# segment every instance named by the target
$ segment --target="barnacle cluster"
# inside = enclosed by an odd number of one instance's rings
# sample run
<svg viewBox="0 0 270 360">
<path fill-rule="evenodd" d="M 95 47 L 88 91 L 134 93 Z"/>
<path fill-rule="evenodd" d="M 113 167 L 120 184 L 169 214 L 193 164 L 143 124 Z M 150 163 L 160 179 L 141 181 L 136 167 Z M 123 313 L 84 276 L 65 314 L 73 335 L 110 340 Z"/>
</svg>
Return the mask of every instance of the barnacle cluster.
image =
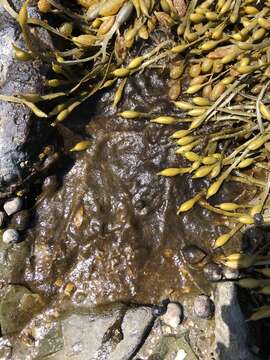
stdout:
<svg viewBox="0 0 270 360">
<path fill-rule="evenodd" d="M 155 64 L 168 64 L 170 80 L 169 96 L 175 108 L 179 113 L 179 117 L 168 114 L 146 114 L 131 108 L 118 114 L 125 119 L 146 119 L 161 125 L 175 125 L 180 127 L 170 135 L 170 139 L 175 145 L 175 153 L 185 159 L 186 166 L 163 169 L 158 175 L 169 177 L 187 173 L 195 180 L 203 178 L 208 179 L 208 186 L 190 199 L 179 205 L 178 214 L 189 211 L 197 203 L 209 210 L 222 215 L 235 224 L 229 232 L 215 240 L 214 248 L 224 246 L 242 227 L 255 223 L 258 219 L 268 221 L 265 212 L 269 207 L 270 167 L 268 163 L 270 148 L 270 42 L 269 38 L 270 24 L 270 1 L 255 0 L 192 0 L 188 2 L 184 0 L 81 0 L 68 6 L 56 0 L 38 0 L 39 12 L 51 15 L 52 19 L 58 18 L 57 26 L 44 20 L 31 18 L 28 13 L 28 0 L 26 0 L 18 13 L 11 6 L 7 0 L 0 0 L 0 4 L 16 19 L 21 28 L 26 47 L 22 50 L 14 43 L 14 56 L 20 61 L 31 61 L 38 58 L 50 65 L 55 76 L 47 80 L 48 88 L 60 88 L 45 95 L 29 94 L 9 96 L 0 95 L 1 100 L 17 102 L 30 107 L 37 117 L 47 118 L 52 127 L 65 120 L 74 109 L 98 91 L 117 85 L 112 106 L 117 107 L 125 90 L 127 79 L 137 73 Z M 240 204 L 232 202 L 213 205 L 208 200 L 219 192 L 224 182 L 229 180 L 251 185 L 255 190 L 253 204 Z M 62 48 L 54 51 L 50 49 L 37 49 L 31 39 L 31 28 L 36 26 L 44 28 L 63 41 Z M 259 264 L 262 259 L 259 255 L 248 255 L 235 253 L 226 257 L 218 256 L 216 260 L 232 268 L 245 268 Z M 156 29 L 160 29 L 171 36 L 130 60 L 129 54 L 136 43 L 147 41 L 154 34 Z M 251 288 L 260 288 L 263 293 L 269 293 L 269 280 L 244 279 L 239 285 Z M 50 101 L 58 102 L 47 114 L 36 105 Z M 87 141 L 76 145 L 71 151 L 83 151 L 88 145 Z M 263 308 L 253 319 L 261 318 L 269 314 L 269 308 Z M 267 268 L 260 271 L 263 276 L 269 276 Z"/>
</svg>

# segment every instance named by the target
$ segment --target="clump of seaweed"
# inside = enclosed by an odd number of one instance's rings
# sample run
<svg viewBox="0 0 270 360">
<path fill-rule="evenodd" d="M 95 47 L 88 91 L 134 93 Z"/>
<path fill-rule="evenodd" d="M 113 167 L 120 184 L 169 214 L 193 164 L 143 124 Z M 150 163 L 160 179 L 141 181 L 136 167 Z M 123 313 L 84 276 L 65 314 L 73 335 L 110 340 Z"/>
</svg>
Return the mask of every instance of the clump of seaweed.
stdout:
<svg viewBox="0 0 270 360">
<path fill-rule="evenodd" d="M 14 44 L 14 55 L 18 60 L 29 61 L 38 58 L 50 65 L 55 76 L 47 81 L 48 87 L 61 89 L 43 96 L 33 94 L 1 96 L 1 100 L 17 102 L 30 107 L 36 116 L 47 118 L 53 127 L 65 120 L 73 110 L 98 91 L 118 84 L 112 106 L 117 107 L 122 98 L 128 78 L 154 65 L 170 63 L 170 89 L 169 94 L 174 106 L 179 112 L 179 117 L 166 114 L 146 114 L 133 109 L 124 110 L 118 115 L 126 119 L 148 119 L 155 124 L 180 126 L 170 137 L 175 146 L 175 152 L 188 164 L 184 167 L 174 167 L 161 170 L 158 175 L 168 177 L 186 174 L 194 181 L 207 178 L 209 186 L 178 206 L 178 215 L 187 212 L 197 204 L 226 218 L 233 226 L 229 232 L 218 237 L 214 244 L 214 248 L 222 247 L 239 231 L 247 225 L 268 221 L 270 178 L 269 170 L 270 132 L 270 42 L 269 38 L 270 24 L 270 1 L 236 0 L 192 0 L 186 5 L 185 0 L 77 0 L 80 6 L 75 11 L 55 0 L 38 0 L 39 11 L 61 20 L 57 27 L 39 19 L 32 19 L 28 14 L 28 0 L 26 0 L 18 14 L 6 0 L 0 0 L 0 4 L 17 20 L 21 28 L 26 48 L 22 50 Z M 230 201 L 213 206 L 210 202 L 228 180 L 252 186 L 255 190 L 253 201 L 246 205 Z M 63 48 L 53 51 L 46 49 L 38 52 L 31 36 L 31 27 L 42 27 L 63 40 Z M 217 261 L 231 268 L 245 268 L 270 263 L 261 256 L 236 253 L 225 257 L 217 256 Z M 155 45 L 154 32 L 156 28 L 170 34 L 170 39 L 151 47 L 147 51 L 128 61 L 126 56 L 138 41 L 147 41 L 150 37 Z M 258 289 L 265 294 L 269 292 L 269 280 L 243 279 L 239 286 Z M 37 103 L 49 102 L 61 99 L 48 114 L 38 108 Z M 264 307 L 252 316 L 252 321 L 270 315 L 269 307 Z M 78 143 L 71 151 L 81 151 L 88 147 L 88 142 Z M 260 270 L 263 275 L 269 277 L 268 268 Z"/>
</svg>

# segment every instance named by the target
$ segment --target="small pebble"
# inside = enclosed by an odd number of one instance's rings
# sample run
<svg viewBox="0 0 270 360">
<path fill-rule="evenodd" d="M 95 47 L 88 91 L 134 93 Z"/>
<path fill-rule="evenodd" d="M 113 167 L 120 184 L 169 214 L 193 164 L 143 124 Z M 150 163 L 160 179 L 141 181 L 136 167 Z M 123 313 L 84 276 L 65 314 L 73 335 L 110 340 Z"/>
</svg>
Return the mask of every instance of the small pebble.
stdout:
<svg viewBox="0 0 270 360">
<path fill-rule="evenodd" d="M 261 225 L 264 221 L 263 215 L 260 213 L 256 213 L 254 216 L 254 221 L 255 225 Z"/>
<path fill-rule="evenodd" d="M 222 269 L 218 264 L 212 263 L 207 263 L 203 269 L 204 276 L 205 276 L 207 280 L 212 281 L 218 281 L 222 279 Z"/>
<path fill-rule="evenodd" d="M 59 185 L 59 183 L 57 177 L 54 175 L 53 175 L 45 178 L 42 185 L 42 190 L 43 192 L 47 192 L 52 193 L 56 191 Z"/>
<path fill-rule="evenodd" d="M 161 317 L 161 320 L 167 325 L 173 328 L 175 328 L 180 324 L 182 315 L 182 311 L 181 306 L 175 303 L 169 303 L 167 306 L 167 310 L 165 314 Z"/>
<path fill-rule="evenodd" d="M 235 280 L 239 278 L 239 270 L 235 269 L 232 269 L 228 267 L 224 267 L 223 270 L 223 275 L 225 279 L 230 280 Z"/>
<path fill-rule="evenodd" d="M 14 214 L 20 210 L 21 210 L 22 206 L 23 206 L 23 202 L 21 198 L 20 197 L 16 197 L 14 198 L 9 200 L 4 203 L 3 207 L 8 216 Z"/>
<path fill-rule="evenodd" d="M 185 350 L 181 349 L 179 350 L 178 350 L 177 354 L 174 360 L 182 360 L 186 359 L 187 360 L 187 352 L 186 354 Z"/>
<path fill-rule="evenodd" d="M 164 315 L 166 313 L 167 307 L 168 306 L 160 305 L 154 305 L 152 308 L 152 314 L 154 317 L 158 317 Z"/>
<path fill-rule="evenodd" d="M 5 213 L 2 211 L 0 211 L 0 226 L 1 228 L 4 224 L 5 220 Z"/>
<path fill-rule="evenodd" d="M 13 229 L 6 229 L 3 234 L 2 239 L 4 243 L 9 244 L 17 243 L 19 239 L 19 234 L 17 230 Z"/>
<path fill-rule="evenodd" d="M 26 230 L 29 225 L 31 219 L 31 215 L 29 211 L 27 210 L 22 210 L 13 215 L 11 222 L 12 227 L 16 229 L 17 230 L 22 231 Z"/>
<path fill-rule="evenodd" d="M 191 264 L 196 264 L 203 260 L 206 255 L 201 249 L 194 245 L 192 245 L 183 248 L 183 254 L 186 261 Z"/>
<path fill-rule="evenodd" d="M 208 296 L 204 295 L 200 295 L 195 297 L 193 308 L 194 314 L 199 318 L 205 319 L 209 319 L 213 317 L 214 313 L 214 304 L 210 298 Z"/>
</svg>

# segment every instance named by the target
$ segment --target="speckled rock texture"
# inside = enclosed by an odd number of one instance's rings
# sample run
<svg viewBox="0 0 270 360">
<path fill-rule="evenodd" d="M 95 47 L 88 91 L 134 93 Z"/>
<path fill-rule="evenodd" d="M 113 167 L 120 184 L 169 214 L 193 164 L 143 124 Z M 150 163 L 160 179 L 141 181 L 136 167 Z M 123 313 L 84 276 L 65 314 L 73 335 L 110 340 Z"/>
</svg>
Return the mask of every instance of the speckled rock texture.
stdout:
<svg viewBox="0 0 270 360">
<path fill-rule="evenodd" d="M 14 186 L 21 182 L 28 176 L 31 171 L 31 164 L 35 155 L 40 149 L 39 144 L 41 144 L 41 129 L 39 129 L 39 122 L 32 118 L 31 110 L 25 106 L 4 101 L 0 101 L 0 195 L 7 192 L 11 191 Z M 46 70 L 42 68 L 41 62 L 37 60 L 25 62 L 17 61 L 14 57 L 14 51 L 13 44 L 21 48 L 25 48 L 22 38 L 20 29 L 14 18 L 0 5 L 0 94 L 11 96 L 26 93 L 41 93 L 43 85 L 42 71 Z M 49 46 L 50 40 L 46 31 L 36 30 L 32 37 L 40 39 Z M 15 0 L 9 4 L 18 12 L 23 2 L 20 0 Z M 34 7 L 29 6 L 29 13 L 31 17 L 37 17 L 38 13 Z"/>
</svg>

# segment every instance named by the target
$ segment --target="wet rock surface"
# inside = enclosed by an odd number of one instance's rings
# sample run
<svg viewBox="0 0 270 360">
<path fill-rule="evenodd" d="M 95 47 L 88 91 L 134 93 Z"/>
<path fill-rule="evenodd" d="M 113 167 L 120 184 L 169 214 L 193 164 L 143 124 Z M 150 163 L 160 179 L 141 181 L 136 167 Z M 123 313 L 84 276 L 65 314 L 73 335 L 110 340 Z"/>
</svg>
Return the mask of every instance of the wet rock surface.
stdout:
<svg viewBox="0 0 270 360">
<path fill-rule="evenodd" d="M 118 343 L 123 340 L 123 334 L 121 328 L 121 326 L 126 310 L 124 306 L 119 306 L 111 312 L 98 316 L 91 314 L 72 314 L 61 321 L 62 336 L 65 346 L 51 358 L 54 360 L 63 360 L 71 358 L 76 360 L 101 359 L 107 359 L 110 353 L 114 350 Z"/>
<path fill-rule="evenodd" d="M 103 93 L 94 103 L 88 103 L 67 122 L 65 129 L 61 128 L 62 134 L 69 134 L 65 138 L 66 148 L 70 148 L 80 138 L 90 138 L 92 142 L 88 150 L 77 154 L 58 171 L 57 176 L 45 181 L 32 218 L 31 228 L 24 232 L 24 241 L 10 247 L 0 243 L 0 271 L 4 289 L 6 283 L 23 284 L 44 301 L 42 309 L 33 319 L 23 318 L 24 328 L 19 338 L 12 341 L 16 360 L 26 359 L 26 355 L 33 359 L 56 352 L 57 360 L 64 359 L 75 345 L 75 351 L 85 351 L 78 344 L 63 347 L 64 338 L 62 325 L 55 325 L 55 318 L 47 320 L 46 309 L 47 303 L 60 315 L 70 308 L 71 314 L 116 303 L 159 304 L 164 299 L 182 303 L 184 295 L 196 291 L 208 293 L 209 285 L 203 274 L 201 262 L 211 254 L 211 245 L 222 230 L 218 218 L 199 206 L 179 218 L 175 213 L 180 203 L 195 195 L 206 184 L 203 180 L 193 187 L 188 176 L 181 176 L 171 179 L 162 178 L 155 175 L 160 169 L 174 165 L 179 166 L 179 160 L 174 153 L 174 149 L 168 141 L 168 134 L 176 130 L 173 126 L 164 127 L 141 121 L 131 121 L 120 119 L 111 109 L 112 92 Z M 133 78 L 127 86 L 127 96 L 121 108 L 134 108 L 135 104 L 140 104 L 140 111 L 161 113 L 167 111 L 168 101 L 162 76 L 146 74 Z M 172 356 L 168 353 L 168 359 L 184 349 L 195 356 L 194 351 L 202 359 L 209 359 L 210 338 L 212 333 L 207 320 L 195 318 L 192 314 L 191 300 L 189 318 L 180 330 L 180 334 L 190 331 L 190 336 L 184 348 L 174 344 L 175 339 L 169 339 L 164 348 L 175 349 Z M 122 350 L 120 327 L 110 333 L 102 348 L 103 354 L 111 354 L 118 349 Z M 183 249 L 201 249 L 195 263 L 190 264 L 183 255 Z M 79 314 L 71 320 L 82 327 L 82 338 L 91 332 L 84 329 L 86 319 Z M 136 350 L 135 341 L 130 333 L 130 350 L 124 347 L 123 357 Z M 140 343 L 148 326 L 141 321 L 144 330 L 137 334 L 136 342 Z M 202 333 L 207 328 L 207 341 Z M 15 214 L 11 224 L 17 223 Z M 10 311 L 16 311 L 16 303 Z M 226 195 L 234 196 L 233 190 Z M 49 352 L 49 343 L 54 344 Z M 1 299 L 5 291 L 0 290 Z M 23 345 L 26 337 L 28 346 Z"/>
<path fill-rule="evenodd" d="M 213 358 L 213 322 L 206 319 L 197 319 L 193 313 L 193 298 L 187 295 L 194 292 L 209 293 L 209 286 L 202 271 L 202 262 L 206 256 L 211 257 L 211 246 L 223 229 L 219 218 L 199 206 L 180 217 L 175 214 L 180 203 L 192 197 L 206 185 L 206 181 L 198 181 L 195 186 L 186 175 L 170 179 L 162 178 L 155 174 L 163 168 L 188 165 L 176 157 L 172 144 L 168 142 L 168 135 L 177 129 L 172 126 L 164 127 L 141 120 L 137 121 L 120 119 L 111 108 L 113 93 L 108 91 L 82 107 L 58 130 L 62 135 L 67 151 L 79 139 L 91 139 L 92 143 L 86 152 L 76 154 L 63 165 L 56 176 L 45 178 L 33 217 L 33 227 L 25 232 L 29 219 L 20 213 L 14 214 L 10 224 L 25 233 L 21 243 L 11 245 L 0 242 L 0 320 L 2 333 L 0 353 L 6 359 L 23 360 L 27 359 L 80 360 L 126 360 L 132 357 L 145 360 L 198 359 L 208 360 Z M 20 164 L 29 160 L 30 166 L 33 158 L 30 132 L 40 134 L 39 122 L 34 126 L 27 108 L 1 102 L 0 117 L 4 119 L 0 134 L 5 140 L 5 146 L 0 145 L 0 191 L 25 178 L 31 169 L 27 167 L 22 170 Z M 6 34 L 20 46 L 19 31 L 13 20 L 0 13 L 0 66 L 4 70 L 0 74 L 0 93 L 11 95 L 18 92 L 39 92 L 41 81 L 39 64 L 17 63 L 11 57 L 11 42 L 7 44 Z M 130 79 L 127 83 L 124 100 L 120 110 L 133 109 L 148 113 L 177 115 L 170 106 L 164 86 L 166 74 L 147 72 Z M 109 313 L 104 310 L 109 303 L 157 304 L 168 298 L 183 305 L 183 323 L 168 327 L 157 318 L 153 326 L 153 313 L 150 307 L 120 305 Z M 224 189 L 222 196 L 228 201 L 238 189 Z M 183 256 L 186 249 L 192 250 L 191 257 Z M 1 28 L 3 18 L 9 25 Z M 21 79 L 16 78 L 18 73 L 23 74 Z M 219 280 L 215 274 L 213 281 Z M 38 142 L 35 137 L 35 150 Z M 9 142 L 10 138 L 19 140 Z M 4 48 L 8 56 L 2 53 Z"/>
<path fill-rule="evenodd" d="M 31 173 L 33 164 L 45 141 L 48 141 L 49 129 L 39 119 L 34 119 L 28 107 L 0 100 L 0 195 L 9 192 L 13 186 L 21 182 Z M 1 6 L 0 13 L 0 94 L 12 96 L 27 93 L 32 93 L 41 94 L 44 82 L 42 74 L 45 70 L 39 61 L 22 62 L 14 59 L 14 53 L 13 42 L 17 47 L 24 48 L 21 32 L 17 23 Z M 50 39 L 45 31 L 38 31 L 39 38 L 45 43 L 50 44 Z M 17 12 L 23 3 L 21 0 L 16 0 L 8 2 Z M 36 9 L 30 6 L 30 14 L 34 17 L 38 16 Z"/>
<path fill-rule="evenodd" d="M 168 142 L 167 134 L 174 131 L 174 127 L 163 127 L 146 122 L 120 119 L 111 110 L 112 93 L 105 93 L 95 104 L 89 103 L 66 124 L 73 133 L 91 137 L 93 142 L 87 151 L 75 155 L 74 162 L 69 165 L 58 189 L 41 201 L 36 210 L 34 221 L 35 225 L 26 237 L 26 242 L 31 245 L 31 262 L 27 260 L 24 272 L 15 280 L 19 282 L 25 282 L 35 291 L 51 298 L 58 299 L 58 289 L 54 284 L 58 278 L 73 282 L 76 289 L 72 301 L 74 306 L 88 306 L 120 301 L 155 304 L 172 293 L 176 299 L 180 299 L 182 291 L 188 292 L 197 287 L 199 280 L 200 288 L 207 287 L 207 282 L 196 264 L 191 268 L 182 255 L 182 249 L 189 246 L 195 246 L 199 240 L 200 260 L 211 251 L 211 244 L 221 231 L 218 221 L 214 215 L 198 206 L 194 210 L 180 217 L 175 214 L 179 204 L 196 193 L 206 182 L 198 182 L 196 188 L 192 187 L 188 176 L 180 176 L 173 179 L 168 179 L 155 175 L 160 169 L 170 166 L 179 165 L 179 160 L 174 154 L 174 150 Z M 143 75 L 133 79 L 127 87 L 127 97 L 122 109 L 135 107 L 128 92 L 133 88 L 132 99 L 143 106 L 142 111 L 153 111 L 162 113 L 168 105 L 162 78 L 157 75 L 151 77 Z M 153 109 L 153 97 L 159 100 Z M 89 105 L 93 114 L 89 117 Z M 153 88 L 155 93 L 150 95 Z"/>
<path fill-rule="evenodd" d="M 226 360 L 235 359 L 236 355 L 238 359 L 253 360 L 259 359 L 255 355 L 251 353 L 250 348 L 253 346 L 248 327 L 238 301 L 236 284 L 230 282 L 218 283 L 215 294 L 215 331 L 216 353 L 217 358 L 221 360 Z"/>
</svg>

